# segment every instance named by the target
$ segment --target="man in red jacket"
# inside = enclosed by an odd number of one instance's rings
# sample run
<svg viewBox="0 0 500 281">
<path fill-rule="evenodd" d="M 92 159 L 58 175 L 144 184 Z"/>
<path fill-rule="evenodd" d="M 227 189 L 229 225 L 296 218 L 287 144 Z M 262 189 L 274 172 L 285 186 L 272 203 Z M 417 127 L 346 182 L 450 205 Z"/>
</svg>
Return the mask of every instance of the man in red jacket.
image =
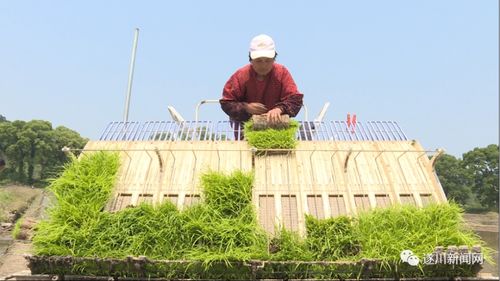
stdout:
<svg viewBox="0 0 500 281">
<path fill-rule="evenodd" d="M 287 114 L 291 117 L 296 116 L 302 106 L 303 95 L 299 92 L 295 83 L 289 71 L 282 65 L 274 62 L 277 55 L 273 39 L 267 35 L 262 34 L 253 38 L 250 44 L 249 59 L 251 63 L 239 69 L 229 78 L 224 87 L 222 98 L 220 102 L 223 111 L 228 114 L 232 123 L 246 121 L 250 119 L 252 115 L 267 114 L 268 122 L 276 122 L 280 120 L 282 114 Z"/>
</svg>

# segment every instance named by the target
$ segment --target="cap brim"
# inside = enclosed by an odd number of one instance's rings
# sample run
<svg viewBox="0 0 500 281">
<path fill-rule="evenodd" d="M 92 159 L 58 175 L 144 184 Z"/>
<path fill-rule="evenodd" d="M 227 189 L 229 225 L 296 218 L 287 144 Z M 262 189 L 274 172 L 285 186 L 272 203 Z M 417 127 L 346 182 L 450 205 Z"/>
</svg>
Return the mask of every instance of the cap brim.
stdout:
<svg viewBox="0 0 500 281">
<path fill-rule="evenodd" d="M 270 58 L 274 58 L 276 53 L 274 50 L 262 50 L 260 51 L 254 51 L 250 52 L 250 55 L 251 59 L 256 59 L 261 57 Z"/>
</svg>

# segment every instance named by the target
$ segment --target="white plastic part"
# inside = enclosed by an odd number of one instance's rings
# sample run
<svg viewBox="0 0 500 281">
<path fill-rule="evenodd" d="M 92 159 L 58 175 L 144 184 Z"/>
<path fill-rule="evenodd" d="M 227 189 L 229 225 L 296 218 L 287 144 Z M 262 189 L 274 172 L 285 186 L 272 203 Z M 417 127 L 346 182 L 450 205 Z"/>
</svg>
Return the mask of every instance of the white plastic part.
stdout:
<svg viewBox="0 0 500 281">
<path fill-rule="evenodd" d="M 173 120 L 178 123 L 182 123 L 186 121 L 185 120 L 177 111 L 173 106 L 168 106 L 168 110 Z"/>
<path fill-rule="evenodd" d="M 318 115 L 314 120 L 314 122 L 322 122 L 323 119 L 326 114 L 327 111 L 329 106 L 330 106 L 330 102 L 326 102 L 323 107 L 319 114 Z"/>
</svg>

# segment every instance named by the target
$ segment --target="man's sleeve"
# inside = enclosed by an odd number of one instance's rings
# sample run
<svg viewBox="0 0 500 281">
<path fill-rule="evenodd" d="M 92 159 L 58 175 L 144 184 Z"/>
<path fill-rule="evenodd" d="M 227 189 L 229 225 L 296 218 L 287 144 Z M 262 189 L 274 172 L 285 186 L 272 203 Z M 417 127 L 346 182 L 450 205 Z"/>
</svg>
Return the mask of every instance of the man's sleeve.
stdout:
<svg viewBox="0 0 500 281">
<path fill-rule="evenodd" d="M 251 116 L 245 109 L 246 102 L 242 102 L 241 100 L 243 96 L 242 89 L 237 77 L 237 74 L 234 74 L 226 83 L 223 90 L 222 99 L 220 99 L 221 108 L 232 120 L 239 121 L 244 121 L 248 120 Z"/>
<path fill-rule="evenodd" d="M 281 108 L 283 114 L 287 114 L 291 117 L 295 117 L 300 110 L 303 104 L 303 95 L 299 92 L 295 83 L 291 75 L 287 69 L 283 68 L 284 71 L 282 77 L 282 85 L 283 89 L 280 101 L 275 107 Z"/>
</svg>

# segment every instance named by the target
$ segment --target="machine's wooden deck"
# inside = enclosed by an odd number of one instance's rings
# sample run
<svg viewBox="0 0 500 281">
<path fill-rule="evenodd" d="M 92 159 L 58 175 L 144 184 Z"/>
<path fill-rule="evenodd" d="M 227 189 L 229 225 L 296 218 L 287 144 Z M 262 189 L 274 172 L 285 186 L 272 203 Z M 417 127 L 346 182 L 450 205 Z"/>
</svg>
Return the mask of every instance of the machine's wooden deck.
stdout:
<svg viewBox="0 0 500 281">
<path fill-rule="evenodd" d="M 85 153 L 98 150 L 115 150 L 120 152 L 122 162 L 113 198 L 108 205 L 108 211 L 115 211 L 144 201 L 155 204 L 171 199 L 180 209 L 202 200 L 199 184 L 199 175 L 210 170 L 229 173 L 235 170 L 255 171 L 253 199 L 261 224 L 269 233 L 273 233 L 277 224 L 304 234 L 305 230 L 303 213 L 311 214 L 319 218 L 343 215 L 354 215 L 363 210 L 395 204 L 412 204 L 423 206 L 431 202 L 446 202 L 446 198 L 432 167 L 432 159 L 416 141 L 301 141 L 294 151 L 275 151 L 256 156 L 245 141 L 90 141 L 85 148 Z"/>
</svg>

